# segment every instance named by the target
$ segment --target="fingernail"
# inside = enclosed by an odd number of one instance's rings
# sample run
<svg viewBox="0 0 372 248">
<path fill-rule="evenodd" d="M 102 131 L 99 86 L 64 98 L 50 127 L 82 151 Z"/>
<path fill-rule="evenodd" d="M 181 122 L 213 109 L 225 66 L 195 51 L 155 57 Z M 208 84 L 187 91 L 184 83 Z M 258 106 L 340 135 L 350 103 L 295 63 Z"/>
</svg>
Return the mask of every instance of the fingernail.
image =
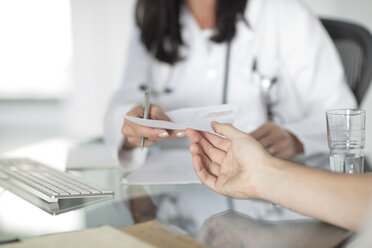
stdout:
<svg viewBox="0 0 372 248">
<path fill-rule="evenodd" d="M 179 132 L 175 134 L 177 135 L 175 136 L 180 137 L 184 137 L 185 136 L 185 132 Z"/>
<path fill-rule="evenodd" d="M 158 135 L 161 139 L 162 138 L 169 137 L 169 134 L 167 132 L 163 132 Z"/>
</svg>

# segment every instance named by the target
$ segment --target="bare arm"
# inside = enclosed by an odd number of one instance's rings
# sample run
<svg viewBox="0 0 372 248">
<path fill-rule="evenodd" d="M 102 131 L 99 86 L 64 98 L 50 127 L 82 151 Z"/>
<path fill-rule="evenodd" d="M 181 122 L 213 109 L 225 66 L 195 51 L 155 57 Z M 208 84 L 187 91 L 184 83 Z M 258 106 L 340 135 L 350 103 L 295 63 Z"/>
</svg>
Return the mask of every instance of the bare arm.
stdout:
<svg viewBox="0 0 372 248">
<path fill-rule="evenodd" d="M 348 229 L 358 229 L 367 211 L 372 193 L 372 174 L 359 175 L 337 174 L 292 163 L 270 156 L 261 145 L 250 136 L 234 128 L 230 125 L 212 124 L 216 132 L 226 137 L 225 139 L 209 133 L 187 130 L 187 134 L 193 143 L 190 147 L 193 157 L 194 169 L 201 181 L 213 190 L 221 194 L 241 199 L 256 198 L 266 200 L 303 214 L 317 218 Z"/>
<path fill-rule="evenodd" d="M 372 174 L 366 174 L 362 175 L 339 174 L 299 165 L 276 159 L 272 159 L 270 163 L 272 165 L 265 176 L 267 178 L 261 180 L 259 188 L 261 189 L 259 197 L 300 213 L 349 229 L 358 230 L 368 210 L 372 193 Z"/>
</svg>

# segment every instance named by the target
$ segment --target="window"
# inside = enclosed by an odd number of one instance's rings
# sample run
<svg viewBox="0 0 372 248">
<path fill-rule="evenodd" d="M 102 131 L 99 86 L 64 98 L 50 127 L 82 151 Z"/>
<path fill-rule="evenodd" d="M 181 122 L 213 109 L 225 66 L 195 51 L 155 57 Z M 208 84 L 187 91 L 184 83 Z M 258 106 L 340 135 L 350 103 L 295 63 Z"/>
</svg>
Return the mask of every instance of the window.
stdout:
<svg viewBox="0 0 372 248">
<path fill-rule="evenodd" d="M 38 99 L 49 98 L 63 98 L 71 87 L 71 73 L 72 45 L 70 13 L 70 0 L 64 0 L 54 1 L 46 0 L 0 0 L 0 98 L 5 99 L 34 98 Z"/>
</svg>

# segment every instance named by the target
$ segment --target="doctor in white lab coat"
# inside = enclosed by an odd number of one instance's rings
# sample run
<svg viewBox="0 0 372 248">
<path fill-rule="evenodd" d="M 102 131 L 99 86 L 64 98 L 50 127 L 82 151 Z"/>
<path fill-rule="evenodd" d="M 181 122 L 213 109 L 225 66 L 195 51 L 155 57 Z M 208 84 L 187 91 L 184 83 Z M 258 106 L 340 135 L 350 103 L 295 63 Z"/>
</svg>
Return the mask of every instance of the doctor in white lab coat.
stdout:
<svg viewBox="0 0 372 248">
<path fill-rule="evenodd" d="M 142 116 L 141 104 L 143 100 L 145 88 L 152 88 L 152 103 L 159 107 L 151 107 L 150 118 L 167 119 L 163 111 L 180 108 L 220 104 L 224 102 L 240 105 L 234 125 L 243 131 L 249 132 L 274 155 L 286 159 L 290 159 L 303 152 L 305 159 L 304 163 L 320 166 L 311 162 L 311 158 L 328 153 L 325 120 L 325 112 L 330 109 L 356 107 L 356 102 L 346 83 L 340 59 L 330 38 L 317 17 L 299 0 L 196 0 L 158 1 L 147 0 L 139 2 L 137 13 L 138 27 L 134 28 L 130 45 L 126 71 L 122 86 L 116 92 L 107 111 L 105 121 L 105 141 L 126 169 L 134 169 L 143 164 L 147 153 L 139 150 L 139 140 L 141 136 L 148 136 L 146 147 L 170 138 L 175 138 L 174 142 L 183 143 L 176 137 L 185 135 L 182 131 L 153 130 L 124 121 L 124 115 Z M 172 11 L 178 14 L 178 34 L 169 23 Z M 173 57 L 164 55 L 169 51 L 173 52 Z M 230 24 L 229 31 L 221 31 Z M 161 32 L 163 39 L 156 39 Z M 224 11 L 235 14 L 223 15 Z M 228 43 L 228 34 L 233 36 Z M 272 116 L 273 122 L 268 122 Z M 226 36 L 221 38 L 223 32 Z"/>
<path fill-rule="evenodd" d="M 309 158 L 328 153 L 324 114 L 326 110 L 338 108 L 352 108 L 356 106 L 355 100 L 346 83 L 342 66 L 336 50 L 330 38 L 316 16 L 300 0 L 241 0 L 237 1 L 199 0 L 175 1 L 140 1 L 137 11 L 137 20 L 140 26 L 134 29 L 129 49 L 128 61 L 123 84 L 113 97 L 105 118 L 105 140 L 115 155 L 128 170 L 142 165 L 146 157 L 146 151 L 142 153 L 138 147 L 141 134 L 151 134 L 145 145 L 150 146 L 161 140 L 182 136 L 184 132 L 171 132 L 164 130 L 151 130 L 124 121 L 123 115 L 141 116 L 142 112 L 141 107 L 137 105 L 142 103 L 145 88 L 151 88 L 153 93 L 151 101 L 160 108 L 154 107 L 150 116 L 160 119 L 168 118 L 161 112 L 173 109 L 219 104 L 225 102 L 240 105 L 234 126 L 246 132 L 250 132 L 273 154 L 286 159 L 292 158 L 303 152 L 307 164 L 313 164 Z M 160 16 L 167 16 L 165 9 L 179 10 L 179 40 L 168 41 L 166 37 L 161 40 L 146 39 L 151 31 L 161 33 L 162 29 L 156 27 L 169 21 L 149 23 L 144 19 L 153 18 L 155 5 Z M 233 24 L 235 31 L 230 43 L 226 40 L 212 41 L 217 29 L 227 23 L 226 18 L 222 21 L 220 12 L 235 7 L 241 8 L 235 13 Z M 269 117 L 265 100 L 268 96 L 270 104 L 270 113 L 275 124 L 268 123 Z M 177 57 L 163 56 L 167 49 L 177 53 Z M 165 44 L 162 49 L 158 46 L 161 42 Z M 124 144 L 130 139 L 129 146 Z M 270 91 L 264 91 L 269 85 Z"/>
<path fill-rule="evenodd" d="M 151 107 L 150 118 L 167 119 L 165 111 L 180 108 L 220 104 L 224 102 L 238 104 L 239 110 L 233 125 L 243 131 L 250 133 L 274 155 L 286 159 L 291 159 L 302 154 L 304 164 L 318 166 L 328 166 L 328 153 L 326 133 L 325 112 L 330 109 L 356 107 L 356 102 L 346 83 L 340 58 L 329 36 L 316 16 L 300 0 L 140 0 L 137 10 L 138 27 L 134 28 L 129 49 L 127 66 L 123 83 L 113 97 L 105 117 L 105 140 L 114 155 L 127 170 L 133 170 L 144 164 L 149 148 L 141 152 L 139 147 L 141 135 L 147 137 L 146 148 L 156 144 L 162 147 L 183 147 L 187 149 L 186 138 L 178 138 L 185 132 L 153 129 L 139 126 L 124 120 L 124 115 L 141 116 L 144 91 L 146 87 L 152 90 L 151 102 L 159 107 Z M 223 210 L 230 206 L 222 196 L 214 195 L 207 189 L 195 186 L 162 200 L 153 198 L 158 208 L 158 217 L 168 223 L 173 217 L 167 213 L 184 213 L 184 219 L 192 219 L 190 227 L 182 226 L 187 230 L 197 230 L 201 225 L 200 221 L 212 214 Z M 271 220 L 301 218 L 294 213 L 262 202 L 243 200 L 234 200 L 234 209 L 260 219 Z M 197 206 L 201 199 L 205 199 L 203 206 Z M 171 25 L 172 16 L 174 22 L 179 25 Z"/>
</svg>

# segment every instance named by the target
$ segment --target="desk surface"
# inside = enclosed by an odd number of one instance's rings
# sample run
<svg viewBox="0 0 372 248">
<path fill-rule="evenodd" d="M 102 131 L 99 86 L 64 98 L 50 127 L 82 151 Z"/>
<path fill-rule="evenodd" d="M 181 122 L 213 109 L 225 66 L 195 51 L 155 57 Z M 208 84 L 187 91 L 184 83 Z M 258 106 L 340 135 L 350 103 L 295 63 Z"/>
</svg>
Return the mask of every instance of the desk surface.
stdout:
<svg viewBox="0 0 372 248">
<path fill-rule="evenodd" d="M 304 247 L 314 247 L 314 242 L 318 242 L 316 247 L 331 247 L 350 234 L 346 231 L 317 221 L 261 201 L 254 201 L 232 200 L 214 193 L 201 184 L 187 185 L 128 186 L 122 184 L 122 179 L 125 174 L 120 168 L 106 168 L 107 169 L 72 170 L 71 173 L 78 174 L 85 180 L 115 191 L 114 199 L 94 204 L 75 210 L 55 216 L 51 215 L 39 208 L 8 191 L 0 188 L 0 240 L 32 237 L 52 233 L 78 230 L 106 225 L 120 228 L 149 220 L 156 219 L 179 228 L 186 232 L 193 237 L 213 247 L 272 247 L 274 243 L 276 247 L 297 247 L 300 241 Z"/>
</svg>

